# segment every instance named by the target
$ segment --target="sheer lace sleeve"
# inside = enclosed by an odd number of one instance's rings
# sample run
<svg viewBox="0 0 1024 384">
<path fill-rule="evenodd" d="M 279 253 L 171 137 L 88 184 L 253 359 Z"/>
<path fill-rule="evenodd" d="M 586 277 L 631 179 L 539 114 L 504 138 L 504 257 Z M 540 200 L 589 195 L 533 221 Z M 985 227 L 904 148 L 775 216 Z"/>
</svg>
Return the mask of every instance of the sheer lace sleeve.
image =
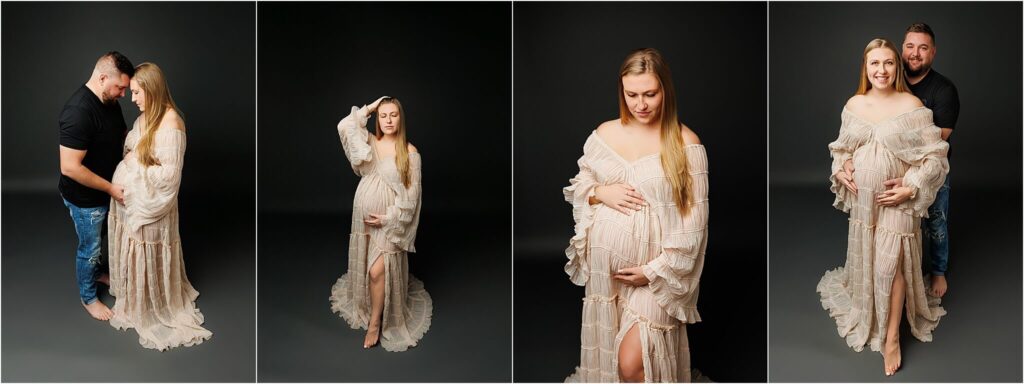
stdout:
<svg viewBox="0 0 1024 384">
<path fill-rule="evenodd" d="M 392 187 L 396 192 L 395 203 L 387 209 L 383 225 L 386 239 L 400 248 L 408 252 L 416 252 L 414 244 L 419 219 L 421 200 L 421 175 L 422 161 L 419 153 L 409 153 L 410 184 L 407 188 L 402 182 L 392 183 Z"/>
<path fill-rule="evenodd" d="M 851 160 L 856 149 L 861 145 L 860 140 L 850 131 L 853 129 L 852 125 L 857 123 L 851 114 L 845 111 L 842 114 L 842 123 L 840 129 L 839 138 L 827 145 L 832 158 L 831 172 L 829 177 L 831 184 L 830 190 L 835 194 L 834 207 L 845 212 L 849 212 L 851 208 L 850 204 L 855 200 L 854 194 L 845 187 L 838 179 L 836 175 L 843 170 L 843 166 L 847 160 Z"/>
<path fill-rule="evenodd" d="M 903 184 L 917 189 L 915 196 L 897 207 L 906 213 L 918 217 L 927 217 L 928 207 L 932 204 L 939 189 L 942 185 L 949 168 L 947 157 L 948 143 L 941 139 L 941 130 L 933 124 L 931 110 L 923 108 L 895 122 L 898 126 L 894 131 L 881 137 L 881 142 L 901 160 L 911 165 L 903 178 Z"/>
<path fill-rule="evenodd" d="M 153 143 L 153 155 L 159 163 L 146 167 L 137 161 L 132 161 L 129 171 L 128 183 L 124 186 L 126 220 L 132 232 L 136 231 L 143 226 L 159 220 L 166 216 L 177 203 L 177 197 L 181 180 L 183 160 L 186 146 L 186 136 L 184 131 L 172 128 L 159 128 L 155 135 Z"/>
<path fill-rule="evenodd" d="M 673 202 L 652 202 L 652 208 L 657 214 L 661 229 L 662 254 L 643 267 L 644 274 L 650 281 L 649 285 L 659 305 L 672 316 L 686 323 L 694 323 L 701 320 L 696 307 L 699 288 L 699 281 L 702 270 L 707 241 L 708 203 L 708 171 L 706 154 L 703 145 L 689 145 L 686 150 L 693 193 L 688 213 L 684 216 L 680 214 L 677 205 Z"/>
<path fill-rule="evenodd" d="M 588 236 L 593 223 L 595 208 L 589 202 L 591 192 L 598 184 L 593 170 L 590 163 L 594 150 L 594 144 L 592 136 L 584 145 L 584 154 L 578 161 L 579 172 L 574 178 L 570 179 L 570 185 L 562 189 L 565 201 L 572 205 L 572 211 L 575 224 L 575 234 L 570 240 L 570 245 L 565 251 L 568 261 L 564 268 L 573 283 L 584 287 L 589 277 L 588 248 Z"/>
<path fill-rule="evenodd" d="M 362 170 L 363 166 L 369 164 L 372 160 L 372 150 L 369 141 L 369 133 L 366 127 L 368 117 L 365 109 L 353 106 L 349 115 L 344 118 L 338 123 L 337 128 L 343 149 L 355 173 L 360 176 L 364 174 Z"/>
</svg>

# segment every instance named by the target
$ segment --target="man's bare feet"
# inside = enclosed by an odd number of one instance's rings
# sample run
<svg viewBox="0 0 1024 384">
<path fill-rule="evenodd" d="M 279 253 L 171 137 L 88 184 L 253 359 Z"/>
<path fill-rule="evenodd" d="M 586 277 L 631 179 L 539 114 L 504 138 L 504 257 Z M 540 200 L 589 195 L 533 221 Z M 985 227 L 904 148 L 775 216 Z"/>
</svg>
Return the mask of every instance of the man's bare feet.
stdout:
<svg viewBox="0 0 1024 384">
<path fill-rule="evenodd" d="M 108 288 L 110 284 L 109 281 L 109 274 L 104 273 L 99 276 L 96 280 L 98 282 L 108 286 Z"/>
<path fill-rule="evenodd" d="M 899 338 L 892 338 L 886 341 L 884 347 L 883 358 L 886 376 L 893 376 L 900 367 L 901 365 L 901 355 L 899 342 Z"/>
<path fill-rule="evenodd" d="M 947 289 L 947 283 L 946 279 L 944 275 L 932 275 L 931 284 L 930 295 L 941 298 L 946 293 Z"/>
<path fill-rule="evenodd" d="M 370 348 L 374 346 L 378 343 L 379 339 L 380 325 L 371 325 L 368 330 L 364 339 L 364 349 Z"/>
<path fill-rule="evenodd" d="M 111 319 L 113 315 L 112 311 L 104 304 L 101 301 L 97 300 L 89 304 L 82 304 L 85 308 L 92 317 L 98 320 L 107 321 Z"/>
</svg>

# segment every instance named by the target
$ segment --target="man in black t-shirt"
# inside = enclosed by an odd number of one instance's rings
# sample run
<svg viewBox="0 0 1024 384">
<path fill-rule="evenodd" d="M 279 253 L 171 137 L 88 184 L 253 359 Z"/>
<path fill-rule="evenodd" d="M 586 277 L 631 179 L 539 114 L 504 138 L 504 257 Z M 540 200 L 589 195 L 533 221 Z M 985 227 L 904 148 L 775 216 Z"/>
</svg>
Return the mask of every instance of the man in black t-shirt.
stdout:
<svg viewBox="0 0 1024 384">
<path fill-rule="evenodd" d="M 127 128 L 117 99 L 124 96 L 134 69 L 130 61 L 120 53 L 112 51 L 99 58 L 87 83 L 77 89 L 65 104 L 59 118 L 59 149 L 61 174 L 58 187 L 73 220 L 79 240 L 76 255 L 76 274 L 82 303 L 91 316 L 99 320 L 108 321 L 114 314 L 97 298 L 95 282 L 99 281 L 109 285 L 107 274 L 100 271 L 99 262 L 101 242 L 111 197 L 123 202 L 123 187 L 110 182 L 117 165 L 121 160 Z"/>
<path fill-rule="evenodd" d="M 923 23 L 915 23 L 907 28 L 903 45 L 903 56 L 907 79 L 911 90 L 933 114 L 934 124 L 941 129 L 942 139 L 948 141 L 957 121 L 960 107 L 957 89 L 950 80 L 931 68 L 936 53 L 935 36 L 930 27 Z M 931 260 L 931 287 L 930 292 L 933 296 L 942 297 L 947 289 L 945 274 L 948 262 L 949 246 L 947 223 L 950 186 L 948 174 L 942 186 L 938 191 L 934 202 L 928 209 L 929 217 L 922 220 L 922 229 L 929 246 L 925 255 Z M 951 148 L 947 155 L 952 153 Z"/>
</svg>

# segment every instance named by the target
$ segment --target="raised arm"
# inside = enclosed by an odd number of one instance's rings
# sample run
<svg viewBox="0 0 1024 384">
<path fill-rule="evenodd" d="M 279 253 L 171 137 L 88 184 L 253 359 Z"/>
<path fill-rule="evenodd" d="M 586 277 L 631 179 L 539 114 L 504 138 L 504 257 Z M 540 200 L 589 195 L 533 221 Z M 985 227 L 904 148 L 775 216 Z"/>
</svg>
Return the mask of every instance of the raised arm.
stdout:
<svg viewBox="0 0 1024 384">
<path fill-rule="evenodd" d="M 362 176 L 360 169 L 362 164 L 372 162 L 372 148 L 370 147 L 369 134 L 366 124 L 369 117 L 376 109 L 380 102 L 385 97 L 381 97 L 372 103 L 364 106 L 360 108 L 355 106 L 351 107 L 350 114 L 342 119 L 337 126 L 338 133 L 343 149 L 350 164 L 356 174 Z"/>
</svg>

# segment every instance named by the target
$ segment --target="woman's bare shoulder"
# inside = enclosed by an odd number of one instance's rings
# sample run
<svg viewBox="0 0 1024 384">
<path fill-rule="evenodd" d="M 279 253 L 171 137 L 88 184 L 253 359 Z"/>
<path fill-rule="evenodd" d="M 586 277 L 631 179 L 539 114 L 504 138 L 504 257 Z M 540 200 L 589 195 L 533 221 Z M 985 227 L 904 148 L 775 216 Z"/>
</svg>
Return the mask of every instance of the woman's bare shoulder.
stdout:
<svg viewBox="0 0 1024 384">
<path fill-rule="evenodd" d="M 160 127 L 164 127 L 178 130 L 183 131 L 185 130 L 184 120 L 176 110 L 170 107 L 165 113 L 161 120 Z"/>
<path fill-rule="evenodd" d="M 909 108 L 918 108 L 924 106 L 920 99 L 914 95 L 910 92 L 899 92 L 900 98 L 900 102 L 905 104 Z"/>
<path fill-rule="evenodd" d="M 855 95 L 850 97 L 844 105 L 845 108 L 852 110 L 856 110 L 863 106 L 865 102 L 865 95 Z"/>
<path fill-rule="evenodd" d="M 621 128 L 621 121 L 618 119 L 614 119 L 612 120 L 606 121 L 602 123 L 596 128 L 596 132 L 601 135 L 605 135 L 610 133 L 615 130 Z"/>
<path fill-rule="evenodd" d="M 684 141 L 684 144 L 688 145 L 701 144 L 701 142 L 698 136 L 691 128 L 684 124 L 680 123 L 681 130 L 681 134 Z"/>
</svg>

